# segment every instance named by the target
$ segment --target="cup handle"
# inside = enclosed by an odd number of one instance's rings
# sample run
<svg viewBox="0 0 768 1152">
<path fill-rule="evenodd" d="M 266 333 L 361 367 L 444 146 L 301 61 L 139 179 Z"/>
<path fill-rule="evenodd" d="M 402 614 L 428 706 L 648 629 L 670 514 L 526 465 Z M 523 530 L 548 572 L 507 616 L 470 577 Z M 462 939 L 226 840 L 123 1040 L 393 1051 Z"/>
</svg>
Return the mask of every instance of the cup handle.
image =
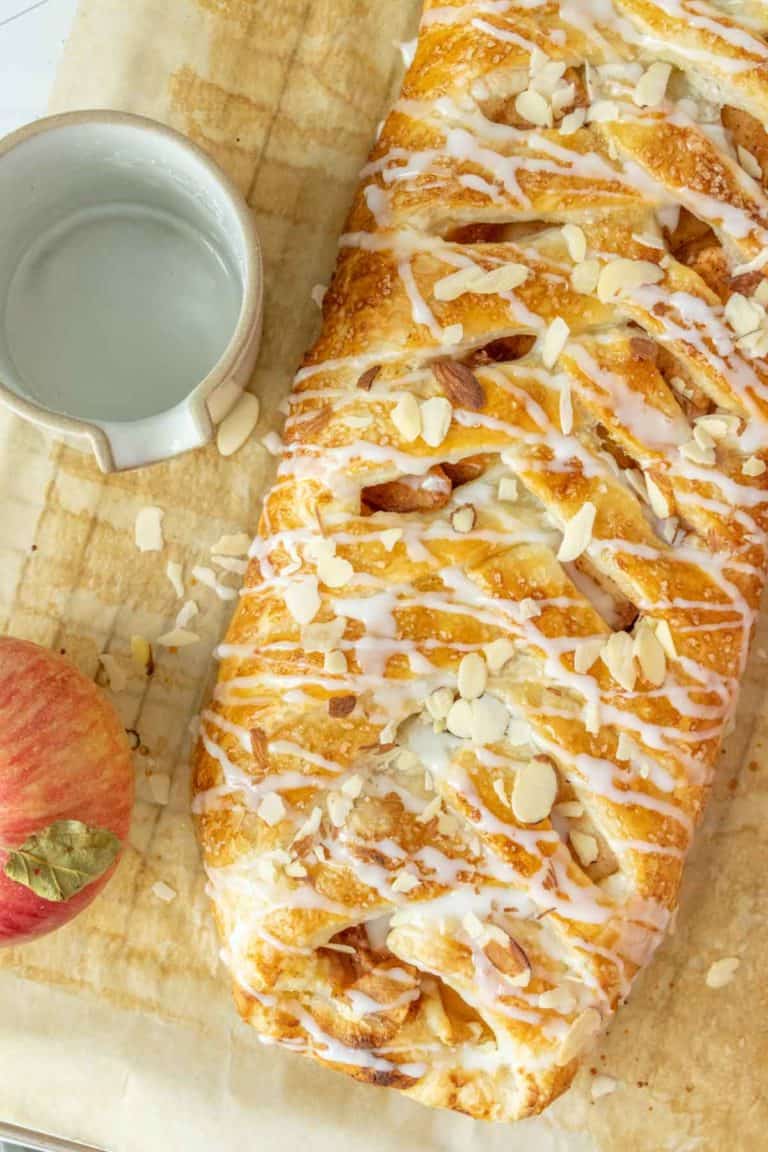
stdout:
<svg viewBox="0 0 768 1152">
<path fill-rule="evenodd" d="M 99 465 L 103 472 L 123 471 L 159 462 L 209 443 L 214 435 L 214 426 L 204 402 L 196 403 L 189 397 L 173 409 L 129 423 L 101 422 L 90 429 L 90 439 Z"/>
</svg>

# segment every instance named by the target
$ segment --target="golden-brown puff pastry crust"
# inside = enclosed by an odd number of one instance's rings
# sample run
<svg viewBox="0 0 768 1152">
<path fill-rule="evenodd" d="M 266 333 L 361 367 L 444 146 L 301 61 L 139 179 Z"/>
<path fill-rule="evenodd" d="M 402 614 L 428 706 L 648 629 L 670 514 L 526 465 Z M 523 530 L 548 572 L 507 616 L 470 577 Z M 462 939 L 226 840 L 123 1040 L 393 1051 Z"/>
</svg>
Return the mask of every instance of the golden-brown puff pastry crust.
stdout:
<svg viewBox="0 0 768 1152">
<path fill-rule="evenodd" d="M 323 309 L 323 331 L 296 378 L 278 481 L 267 496 L 240 604 L 222 649 L 218 688 L 202 719 L 194 802 L 215 911 L 240 1011 L 267 1040 L 427 1103 L 498 1121 L 537 1113 L 568 1086 L 583 1053 L 658 946 L 676 903 L 681 871 L 737 694 L 765 572 L 768 322 L 766 316 L 768 116 L 768 8 L 757 2 L 709 4 L 704 0 L 435 0 L 426 4 L 414 61 L 364 172 Z"/>
</svg>

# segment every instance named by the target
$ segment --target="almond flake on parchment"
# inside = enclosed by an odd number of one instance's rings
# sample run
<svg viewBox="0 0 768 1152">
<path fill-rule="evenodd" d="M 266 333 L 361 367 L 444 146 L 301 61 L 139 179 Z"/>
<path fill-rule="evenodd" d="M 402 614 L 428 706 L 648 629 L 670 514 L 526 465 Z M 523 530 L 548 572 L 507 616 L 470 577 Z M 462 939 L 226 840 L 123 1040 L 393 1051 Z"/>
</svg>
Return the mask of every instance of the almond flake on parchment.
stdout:
<svg viewBox="0 0 768 1152">
<path fill-rule="evenodd" d="M 136 517 L 135 526 L 135 540 L 136 546 L 140 552 L 161 551 L 164 546 L 162 523 L 164 516 L 164 511 L 157 506 L 146 506 L 139 510 Z"/>
</svg>

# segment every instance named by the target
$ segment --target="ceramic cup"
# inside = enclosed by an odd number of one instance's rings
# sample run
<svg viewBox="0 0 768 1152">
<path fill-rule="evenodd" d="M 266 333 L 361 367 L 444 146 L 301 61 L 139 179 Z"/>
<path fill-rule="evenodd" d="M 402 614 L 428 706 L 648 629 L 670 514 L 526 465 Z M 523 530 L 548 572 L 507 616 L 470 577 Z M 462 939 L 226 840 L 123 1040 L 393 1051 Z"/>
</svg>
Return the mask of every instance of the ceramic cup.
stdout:
<svg viewBox="0 0 768 1152">
<path fill-rule="evenodd" d="M 122 113 L 90 111 L 56 116 L 33 123 L 0 142 L 0 399 L 18 414 L 61 435 L 90 442 L 102 471 L 122 470 L 166 459 L 210 441 L 218 423 L 237 399 L 252 374 L 260 340 L 263 295 L 261 251 L 253 217 L 238 189 L 206 154 L 181 135 L 154 121 Z"/>
</svg>

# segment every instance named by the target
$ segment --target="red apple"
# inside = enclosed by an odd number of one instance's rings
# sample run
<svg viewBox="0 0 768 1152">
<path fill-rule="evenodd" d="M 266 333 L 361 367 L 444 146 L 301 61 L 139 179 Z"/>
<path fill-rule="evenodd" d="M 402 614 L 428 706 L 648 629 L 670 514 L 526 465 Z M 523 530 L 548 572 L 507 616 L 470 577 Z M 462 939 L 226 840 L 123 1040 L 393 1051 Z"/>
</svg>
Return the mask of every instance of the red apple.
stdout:
<svg viewBox="0 0 768 1152">
<path fill-rule="evenodd" d="M 127 840 L 133 800 L 134 776 L 130 751 L 122 722 L 101 690 L 66 659 L 34 644 L 9 637 L 0 637 L 0 946 L 21 943 L 59 928 L 90 904 L 114 871 L 117 853 Z M 110 844 L 105 871 L 94 856 L 93 879 L 68 898 L 60 892 L 55 900 L 36 894 L 40 869 L 31 867 L 32 885 L 10 877 L 20 847 L 52 825 L 59 830 L 93 830 L 93 835 Z M 78 821 L 78 825 L 60 825 L 59 821 Z"/>
</svg>

